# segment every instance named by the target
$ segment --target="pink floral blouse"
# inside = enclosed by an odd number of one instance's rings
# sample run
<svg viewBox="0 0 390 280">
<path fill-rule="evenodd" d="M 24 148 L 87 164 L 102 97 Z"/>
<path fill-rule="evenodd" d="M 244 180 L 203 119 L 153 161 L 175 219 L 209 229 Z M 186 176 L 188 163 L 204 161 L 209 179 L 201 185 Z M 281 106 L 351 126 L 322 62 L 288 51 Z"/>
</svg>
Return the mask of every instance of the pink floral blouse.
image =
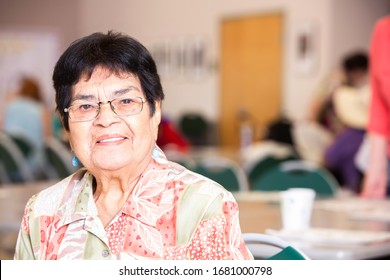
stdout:
<svg viewBox="0 0 390 280">
<path fill-rule="evenodd" d="M 239 224 L 238 207 L 232 195 L 218 184 L 175 163 L 168 161 L 157 147 L 151 162 L 132 192 L 122 210 L 105 229 L 102 225 L 93 199 L 92 186 L 93 176 L 85 170 L 81 170 L 51 187 L 42 191 L 31 198 L 26 206 L 16 247 L 15 259 L 150 259 L 228 260 L 233 259 L 248 259 L 252 258 L 243 241 Z"/>
</svg>

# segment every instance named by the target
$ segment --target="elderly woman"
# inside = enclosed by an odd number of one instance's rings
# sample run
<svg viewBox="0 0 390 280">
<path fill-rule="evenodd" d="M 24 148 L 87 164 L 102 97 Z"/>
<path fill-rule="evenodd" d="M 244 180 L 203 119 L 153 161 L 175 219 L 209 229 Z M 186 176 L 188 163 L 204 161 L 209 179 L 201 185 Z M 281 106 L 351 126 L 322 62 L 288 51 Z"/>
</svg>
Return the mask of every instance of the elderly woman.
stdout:
<svg viewBox="0 0 390 280">
<path fill-rule="evenodd" d="M 156 144 L 161 114 L 161 105 L 164 95 L 155 64 L 149 52 L 133 38 L 109 31 L 108 34 L 96 33 L 76 41 L 67 49 L 56 64 L 53 76 L 57 107 L 75 155 L 74 162 L 80 161 L 83 166 L 78 172 L 32 197 L 27 203 L 16 247 L 15 259 L 121 259 L 125 258 L 142 259 L 251 259 L 250 255 L 242 239 L 238 216 L 238 207 L 232 195 L 218 184 L 175 163 L 168 161 Z"/>
</svg>

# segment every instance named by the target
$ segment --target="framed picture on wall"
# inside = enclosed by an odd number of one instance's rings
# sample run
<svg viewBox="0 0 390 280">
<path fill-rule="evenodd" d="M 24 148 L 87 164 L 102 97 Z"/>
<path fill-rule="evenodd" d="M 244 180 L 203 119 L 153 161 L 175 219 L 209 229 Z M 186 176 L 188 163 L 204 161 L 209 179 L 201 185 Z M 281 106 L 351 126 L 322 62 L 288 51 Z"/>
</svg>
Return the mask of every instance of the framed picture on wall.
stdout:
<svg viewBox="0 0 390 280">
<path fill-rule="evenodd" d="M 307 22 L 299 25 L 296 30 L 295 41 L 295 48 L 294 52 L 295 58 L 295 64 L 298 74 L 305 75 L 309 75 L 313 73 L 317 66 L 318 60 L 318 50 L 317 52 L 318 44 L 317 42 L 318 38 L 318 30 L 313 22 Z"/>
</svg>

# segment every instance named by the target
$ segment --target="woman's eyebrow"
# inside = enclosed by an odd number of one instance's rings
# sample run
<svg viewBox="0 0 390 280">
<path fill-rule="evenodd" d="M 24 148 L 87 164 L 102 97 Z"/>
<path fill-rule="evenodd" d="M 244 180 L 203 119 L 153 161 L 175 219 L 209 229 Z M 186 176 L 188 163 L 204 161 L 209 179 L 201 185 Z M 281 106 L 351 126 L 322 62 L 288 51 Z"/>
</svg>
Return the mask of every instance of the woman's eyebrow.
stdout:
<svg viewBox="0 0 390 280">
<path fill-rule="evenodd" d="M 127 87 L 122 89 L 116 90 L 113 92 L 114 97 L 115 96 L 119 96 L 123 95 L 132 91 L 135 91 L 140 92 L 140 89 L 138 87 L 132 86 Z"/>
<path fill-rule="evenodd" d="M 86 100 L 90 101 L 95 99 L 96 97 L 94 95 L 86 94 L 75 94 L 77 95 L 72 98 L 72 102 L 79 100 Z"/>
</svg>

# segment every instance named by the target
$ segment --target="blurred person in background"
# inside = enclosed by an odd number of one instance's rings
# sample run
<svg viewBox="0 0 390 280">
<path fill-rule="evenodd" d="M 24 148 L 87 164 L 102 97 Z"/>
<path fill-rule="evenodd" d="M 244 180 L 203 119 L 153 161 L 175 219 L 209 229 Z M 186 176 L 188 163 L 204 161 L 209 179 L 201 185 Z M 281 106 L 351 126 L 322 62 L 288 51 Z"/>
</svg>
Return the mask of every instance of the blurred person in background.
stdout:
<svg viewBox="0 0 390 280">
<path fill-rule="evenodd" d="M 311 103 L 308 115 L 308 120 L 316 122 L 326 129 L 328 132 L 334 136 L 344 130 L 345 124 L 340 119 L 335 110 L 333 94 L 341 87 L 347 86 L 358 87 L 362 87 L 368 83 L 368 58 L 366 52 L 351 52 L 345 56 L 340 64 L 340 66 L 333 71 L 320 83 L 315 91 L 314 97 Z"/>
<path fill-rule="evenodd" d="M 355 164 L 355 157 L 363 141 L 366 129 L 368 118 L 370 89 L 368 83 L 369 62 L 368 55 L 364 52 L 357 52 L 346 57 L 343 61 L 343 66 L 345 78 L 344 83 L 337 88 L 332 95 L 332 100 L 335 116 L 339 121 L 343 128 L 336 134 L 332 144 L 325 150 L 324 161 L 326 167 L 336 174 L 340 181 L 341 185 L 356 193 L 360 192 L 362 176 L 361 172 Z"/>
<path fill-rule="evenodd" d="M 74 162 L 80 161 L 84 167 L 67 178 L 33 196 L 27 203 L 16 246 L 15 259 L 192 259 L 214 260 L 225 259 L 248 259 L 252 258 L 243 240 L 240 228 L 238 206 L 232 194 L 215 182 L 168 160 L 156 143 L 161 116 L 161 105 L 164 95 L 155 63 L 147 49 L 133 38 L 111 31 L 106 34 L 95 33 L 75 41 L 62 55 L 55 66 L 53 77 L 58 111 L 75 155 Z"/>
<path fill-rule="evenodd" d="M 37 179 L 44 178 L 45 161 L 43 148 L 45 139 L 51 135 L 51 120 L 50 113 L 47 109 L 44 102 L 41 89 L 39 83 L 33 78 L 25 76 L 21 79 L 16 93 L 8 98 L 2 118 L 2 128 L 5 133 L 12 137 L 20 139 L 22 141 L 27 141 L 27 144 L 31 146 L 31 152 L 28 153 L 27 157 L 32 171 Z"/>
<path fill-rule="evenodd" d="M 368 150 L 367 167 L 364 178 L 363 189 L 361 195 L 367 198 L 383 198 L 390 193 L 390 168 L 389 164 L 390 152 L 390 148 L 389 144 L 390 138 L 390 15 L 389 15 L 377 21 L 372 33 L 370 49 L 370 81 L 372 92 L 368 128 Z"/>
<path fill-rule="evenodd" d="M 157 145 L 161 148 L 164 152 L 173 150 L 182 153 L 187 153 L 190 149 L 190 143 L 171 120 L 167 117 L 163 116 L 160 123 L 158 131 Z"/>
<path fill-rule="evenodd" d="M 308 113 L 307 120 L 310 122 L 315 123 L 321 126 L 329 135 L 333 136 L 341 131 L 343 127 L 338 118 L 336 117 L 332 101 L 332 96 L 336 89 L 342 85 L 345 81 L 345 77 L 341 68 L 341 67 L 336 69 L 323 79 L 317 87 L 314 92 L 314 97 L 311 102 Z"/>
</svg>

